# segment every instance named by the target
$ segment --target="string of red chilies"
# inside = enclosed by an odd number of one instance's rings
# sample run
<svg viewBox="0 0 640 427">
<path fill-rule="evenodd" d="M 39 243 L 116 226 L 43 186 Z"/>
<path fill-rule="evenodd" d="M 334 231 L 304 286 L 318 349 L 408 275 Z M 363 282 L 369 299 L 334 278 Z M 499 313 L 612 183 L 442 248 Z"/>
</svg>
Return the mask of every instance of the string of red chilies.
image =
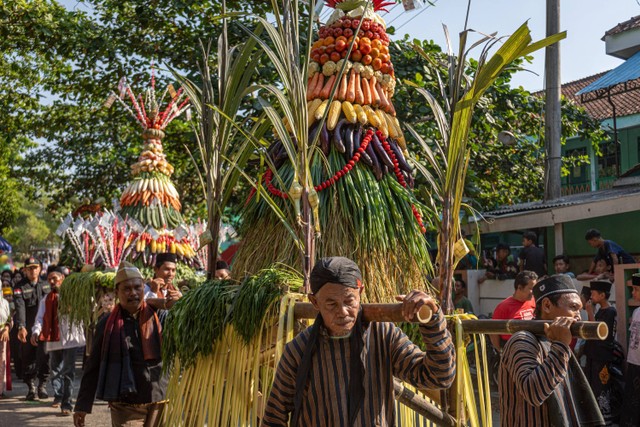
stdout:
<svg viewBox="0 0 640 427">
<path fill-rule="evenodd" d="M 355 165 L 360 160 L 361 156 L 367 148 L 373 137 L 374 131 L 369 128 L 363 138 L 360 146 L 356 151 L 353 156 L 345 165 L 342 169 L 338 171 L 330 178 L 314 187 L 317 192 L 321 191 L 336 183 L 339 179 L 348 174 Z M 400 170 L 398 161 L 385 136 L 380 130 L 376 130 L 376 135 L 380 140 L 383 147 L 393 162 L 394 168 L 394 172 L 398 181 L 403 188 L 407 188 L 407 184 Z M 264 176 L 267 189 L 272 195 L 284 199 L 289 199 L 289 194 L 278 189 L 272 184 L 273 172 L 268 168 Z M 411 209 L 423 235 L 426 231 L 421 216 L 416 207 L 412 204 Z"/>
</svg>

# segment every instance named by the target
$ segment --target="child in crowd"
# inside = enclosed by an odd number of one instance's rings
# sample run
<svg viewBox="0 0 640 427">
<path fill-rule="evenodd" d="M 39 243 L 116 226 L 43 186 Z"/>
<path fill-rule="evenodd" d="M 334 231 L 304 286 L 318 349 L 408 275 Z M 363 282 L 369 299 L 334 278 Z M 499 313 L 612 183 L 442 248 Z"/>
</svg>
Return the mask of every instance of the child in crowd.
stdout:
<svg viewBox="0 0 640 427">
<path fill-rule="evenodd" d="M 627 357 L 627 364 L 626 381 L 623 408 L 620 423 L 620 427 L 635 427 L 640 425 L 640 309 L 635 309 L 632 316 L 629 332 L 629 343 Z M 632 276 L 632 296 L 634 300 L 640 302 L 640 273 L 637 273 Z"/>
<path fill-rule="evenodd" d="M 553 258 L 553 262 L 555 274 L 563 274 L 568 276 L 571 278 L 576 278 L 575 274 L 570 271 L 570 263 L 568 255 L 558 255 Z"/>
</svg>

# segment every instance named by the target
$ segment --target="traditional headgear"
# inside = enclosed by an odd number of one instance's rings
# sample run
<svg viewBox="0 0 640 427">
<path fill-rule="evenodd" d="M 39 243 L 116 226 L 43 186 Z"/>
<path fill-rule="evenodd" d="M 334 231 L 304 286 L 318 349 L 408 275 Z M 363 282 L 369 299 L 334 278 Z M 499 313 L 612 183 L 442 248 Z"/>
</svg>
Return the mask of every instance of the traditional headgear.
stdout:
<svg viewBox="0 0 640 427">
<path fill-rule="evenodd" d="M 36 266 L 42 266 L 40 260 L 34 257 L 29 257 L 24 261 L 24 265 L 25 267 Z"/>
<path fill-rule="evenodd" d="M 591 288 L 588 286 L 584 285 L 581 290 L 581 295 L 585 297 L 586 299 L 590 299 L 591 295 Z"/>
<path fill-rule="evenodd" d="M 596 281 L 591 281 L 590 284 L 591 290 L 599 291 L 600 292 L 610 292 L 612 284 L 610 281 L 606 280 L 594 280 Z"/>
<path fill-rule="evenodd" d="M 52 267 L 48 269 L 48 274 L 55 273 L 65 276 L 68 275 L 64 272 L 69 270 L 62 266 L 52 266 Z"/>
<path fill-rule="evenodd" d="M 215 268 L 216 270 L 229 269 L 229 267 L 228 263 L 222 260 L 220 260 L 216 262 L 216 266 Z"/>
<path fill-rule="evenodd" d="M 334 283 L 343 285 L 352 288 L 362 288 L 362 275 L 356 263 L 348 258 L 342 257 L 329 257 L 323 258 L 317 261 L 310 275 L 310 281 L 312 294 L 316 294 L 326 283 Z"/>
<path fill-rule="evenodd" d="M 553 275 L 538 282 L 533 288 L 533 294 L 537 305 L 543 298 L 556 294 L 569 293 L 579 294 L 578 293 L 570 277 L 566 275 Z"/>
<path fill-rule="evenodd" d="M 159 253 L 161 254 L 157 254 L 156 259 L 155 266 L 158 267 L 162 266 L 162 264 L 166 262 L 170 262 L 175 264 L 177 261 L 177 255 L 173 253 Z"/>
<path fill-rule="evenodd" d="M 498 243 L 496 246 L 495 250 L 497 251 L 505 249 L 504 250 L 510 251 L 510 247 L 508 244 L 502 243 Z"/>
<path fill-rule="evenodd" d="M 139 269 L 132 264 L 123 260 L 120 264 L 115 277 L 114 282 L 116 286 L 121 282 L 132 279 L 137 279 L 135 278 L 144 279 Z"/>
<path fill-rule="evenodd" d="M 640 286 L 640 273 L 637 273 L 632 275 L 632 285 L 635 286 Z"/>
</svg>

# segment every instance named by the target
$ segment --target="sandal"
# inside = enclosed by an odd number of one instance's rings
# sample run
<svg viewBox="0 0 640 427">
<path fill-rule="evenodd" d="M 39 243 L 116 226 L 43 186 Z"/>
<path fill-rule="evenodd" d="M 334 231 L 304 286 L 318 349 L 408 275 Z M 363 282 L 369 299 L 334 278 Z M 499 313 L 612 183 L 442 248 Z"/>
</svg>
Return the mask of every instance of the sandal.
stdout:
<svg viewBox="0 0 640 427">
<path fill-rule="evenodd" d="M 71 415 L 71 411 L 67 409 L 63 409 L 61 412 L 61 415 L 64 416 L 69 416 Z"/>
</svg>

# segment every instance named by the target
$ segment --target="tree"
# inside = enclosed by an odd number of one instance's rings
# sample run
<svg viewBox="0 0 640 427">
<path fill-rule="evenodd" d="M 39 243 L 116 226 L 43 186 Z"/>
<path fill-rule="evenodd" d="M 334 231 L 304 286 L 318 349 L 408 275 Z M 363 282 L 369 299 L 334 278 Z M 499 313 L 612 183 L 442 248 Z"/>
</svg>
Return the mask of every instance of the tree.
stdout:
<svg viewBox="0 0 640 427">
<path fill-rule="evenodd" d="M 469 146 L 472 153 L 465 190 L 465 196 L 473 207 L 479 210 L 490 210 L 499 206 L 541 199 L 543 195 L 544 143 L 542 132 L 544 128 L 543 122 L 544 100 L 520 87 L 511 87 L 512 76 L 530 58 L 526 57 L 514 62 L 509 68 L 505 69 L 478 102 L 469 136 Z M 406 36 L 393 44 L 394 67 L 398 78 L 402 81 L 409 81 L 432 92 L 437 97 L 439 93 L 436 69 L 442 76 L 442 80 L 447 84 L 449 77 L 446 56 L 438 45 L 431 41 L 411 40 Z M 412 124 L 420 135 L 432 140 L 437 139 L 437 127 L 433 115 L 420 96 L 409 85 L 399 85 L 394 98 L 398 99 L 397 111 L 401 121 Z M 598 122 L 588 116 L 584 109 L 565 99 L 562 103 L 562 118 L 563 140 L 576 135 L 590 140 L 595 148 L 603 140 L 604 134 Z M 497 134 L 504 130 L 512 132 L 516 138 L 516 144 L 511 147 L 498 142 Z M 468 77 L 477 69 L 477 63 L 470 58 L 464 75 Z M 420 57 L 413 49 L 412 44 L 416 44 L 428 54 L 430 60 Z M 562 159 L 566 164 L 574 164 L 586 161 L 585 159 Z M 419 152 L 414 145 L 412 152 Z"/>
</svg>

